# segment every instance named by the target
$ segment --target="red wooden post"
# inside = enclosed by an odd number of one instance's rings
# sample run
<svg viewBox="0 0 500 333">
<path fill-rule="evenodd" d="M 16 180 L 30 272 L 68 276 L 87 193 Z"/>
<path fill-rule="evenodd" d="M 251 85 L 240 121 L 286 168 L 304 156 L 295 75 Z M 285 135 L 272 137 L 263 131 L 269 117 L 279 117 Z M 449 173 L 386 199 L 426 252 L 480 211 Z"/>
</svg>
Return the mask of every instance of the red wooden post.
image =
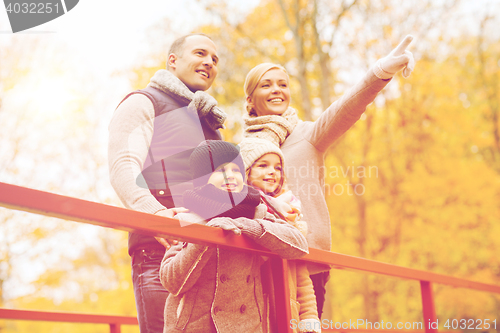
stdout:
<svg viewBox="0 0 500 333">
<path fill-rule="evenodd" d="M 270 259 L 272 264 L 273 278 L 275 295 L 275 299 L 277 330 L 278 333 L 291 333 L 293 332 L 290 326 L 291 317 L 290 294 L 288 280 L 288 269 L 287 260 L 276 257 Z"/>
<path fill-rule="evenodd" d="M 109 324 L 110 326 L 110 333 L 121 333 L 121 328 L 120 324 L 115 323 L 111 323 Z"/>
<path fill-rule="evenodd" d="M 424 326 L 426 333 L 438 333 L 438 327 L 432 290 L 432 284 L 428 281 L 420 281 L 421 289 L 422 301 L 424 322 Z"/>
</svg>

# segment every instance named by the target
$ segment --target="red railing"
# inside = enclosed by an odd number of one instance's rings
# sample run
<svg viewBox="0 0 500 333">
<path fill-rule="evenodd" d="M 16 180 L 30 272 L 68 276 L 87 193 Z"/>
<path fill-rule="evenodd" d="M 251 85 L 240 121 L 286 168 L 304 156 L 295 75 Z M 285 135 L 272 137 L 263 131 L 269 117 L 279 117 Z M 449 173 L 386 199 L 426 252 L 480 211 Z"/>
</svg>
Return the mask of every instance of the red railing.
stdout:
<svg viewBox="0 0 500 333">
<path fill-rule="evenodd" d="M 87 314 L 79 313 L 43 311 L 8 309 L 0 309 L 0 318 L 6 319 L 17 320 L 43 321 L 58 322 L 86 323 L 91 324 L 108 324 L 110 328 L 110 333 L 121 333 L 121 325 L 138 325 L 137 317 L 124 316 Z"/>
<path fill-rule="evenodd" d="M 185 225 L 176 220 L 116 207 L 17 186 L 4 183 L 0 183 L 0 206 L 32 213 L 132 232 L 136 232 L 154 236 L 169 237 L 192 242 L 201 242 L 214 244 L 227 248 L 260 253 L 272 257 L 274 274 L 282 280 L 276 279 L 275 284 L 278 333 L 291 332 L 290 323 L 290 310 L 287 277 L 287 262 L 242 236 L 230 235 L 225 235 L 221 229 L 195 224 Z M 309 253 L 302 260 L 331 265 L 335 268 L 395 277 L 411 280 L 420 281 L 423 312 L 423 323 L 436 322 L 436 317 L 432 289 L 433 283 L 500 294 L 500 286 L 473 281 L 416 269 L 408 268 L 347 255 L 310 248 Z M 370 329 L 363 330 L 341 329 L 324 329 L 323 332 L 336 331 L 370 331 Z M 436 333 L 437 329 L 423 324 L 426 333 Z M 0 318 L 23 319 L 28 318 L 8 318 L 2 310 Z M 107 322 L 116 326 L 119 333 L 119 323 Z"/>
</svg>

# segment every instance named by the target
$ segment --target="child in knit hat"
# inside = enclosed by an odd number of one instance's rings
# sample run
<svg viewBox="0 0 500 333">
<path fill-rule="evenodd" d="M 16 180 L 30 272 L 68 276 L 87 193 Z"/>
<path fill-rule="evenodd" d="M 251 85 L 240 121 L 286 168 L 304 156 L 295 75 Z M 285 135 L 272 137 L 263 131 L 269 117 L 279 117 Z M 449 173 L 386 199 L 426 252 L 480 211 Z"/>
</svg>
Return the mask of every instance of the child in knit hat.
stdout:
<svg viewBox="0 0 500 333">
<path fill-rule="evenodd" d="M 160 267 L 160 279 L 163 286 L 170 292 L 165 305 L 164 332 L 180 331 L 193 332 L 268 332 L 269 326 L 267 306 L 261 280 L 260 267 L 264 260 L 261 256 L 250 252 L 233 251 L 214 245 L 206 245 L 181 242 L 166 251 Z M 246 185 L 243 162 L 236 146 L 220 140 L 206 140 L 195 149 L 190 157 L 190 165 L 193 178 L 194 189 L 185 192 L 183 198 L 185 207 L 191 212 L 176 214 L 177 219 L 191 222 L 187 228 L 196 227 L 195 223 L 216 227 L 249 237 L 259 244 L 287 259 L 296 259 L 307 253 L 307 241 L 301 233 L 284 221 L 277 219 L 267 212 L 267 206 L 261 202 L 261 196 L 258 191 Z"/>
<path fill-rule="evenodd" d="M 307 236 L 307 223 L 301 220 L 301 201 L 295 197 L 291 191 L 286 189 L 286 184 L 284 172 L 284 157 L 279 147 L 267 140 L 258 138 L 245 138 L 239 145 L 245 166 L 248 184 L 261 191 L 269 211 L 281 216 Z M 318 317 L 316 300 L 313 287 L 306 264 L 296 261 L 289 261 L 289 285 L 291 301 L 292 317 L 291 327 L 297 332 L 321 332 L 321 324 Z"/>
</svg>

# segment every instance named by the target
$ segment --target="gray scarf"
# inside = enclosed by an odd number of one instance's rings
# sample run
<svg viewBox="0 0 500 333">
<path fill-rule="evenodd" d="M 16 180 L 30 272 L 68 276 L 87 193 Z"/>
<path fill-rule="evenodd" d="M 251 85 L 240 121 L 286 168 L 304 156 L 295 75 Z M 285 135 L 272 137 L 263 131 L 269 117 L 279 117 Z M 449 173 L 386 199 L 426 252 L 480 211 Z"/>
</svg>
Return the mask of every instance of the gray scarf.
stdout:
<svg viewBox="0 0 500 333">
<path fill-rule="evenodd" d="M 160 90 L 172 97 L 185 103 L 189 103 L 188 108 L 196 110 L 200 118 L 204 118 L 212 129 L 216 130 L 220 128 L 224 128 L 223 124 L 226 118 L 226 113 L 217 107 L 217 101 L 209 94 L 201 90 L 194 93 L 188 89 L 186 85 L 178 78 L 173 74 L 167 70 L 162 69 L 157 71 L 151 79 L 149 85 L 149 86 Z"/>
</svg>

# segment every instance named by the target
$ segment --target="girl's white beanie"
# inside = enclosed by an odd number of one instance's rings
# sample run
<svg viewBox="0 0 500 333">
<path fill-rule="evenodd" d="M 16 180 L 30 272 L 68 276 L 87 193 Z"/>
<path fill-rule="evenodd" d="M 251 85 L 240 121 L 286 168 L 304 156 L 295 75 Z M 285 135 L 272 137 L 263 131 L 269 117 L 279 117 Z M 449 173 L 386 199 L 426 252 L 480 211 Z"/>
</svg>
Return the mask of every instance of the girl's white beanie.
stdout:
<svg viewBox="0 0 500 333">
<path fill-rule="evenodd" d="M 248 172 L 249 168 L 260 158 L 264 155 L 270 153 L 275 153 L 280 157 L 283 168 L 285 161 L 284 156 L 280 148 L 270 141 L 268 140 L 257 138 L 244 138 L 239 145 L 240 149 L 240 153 L 242 157 L 246 172 Z"/>
</svg>

